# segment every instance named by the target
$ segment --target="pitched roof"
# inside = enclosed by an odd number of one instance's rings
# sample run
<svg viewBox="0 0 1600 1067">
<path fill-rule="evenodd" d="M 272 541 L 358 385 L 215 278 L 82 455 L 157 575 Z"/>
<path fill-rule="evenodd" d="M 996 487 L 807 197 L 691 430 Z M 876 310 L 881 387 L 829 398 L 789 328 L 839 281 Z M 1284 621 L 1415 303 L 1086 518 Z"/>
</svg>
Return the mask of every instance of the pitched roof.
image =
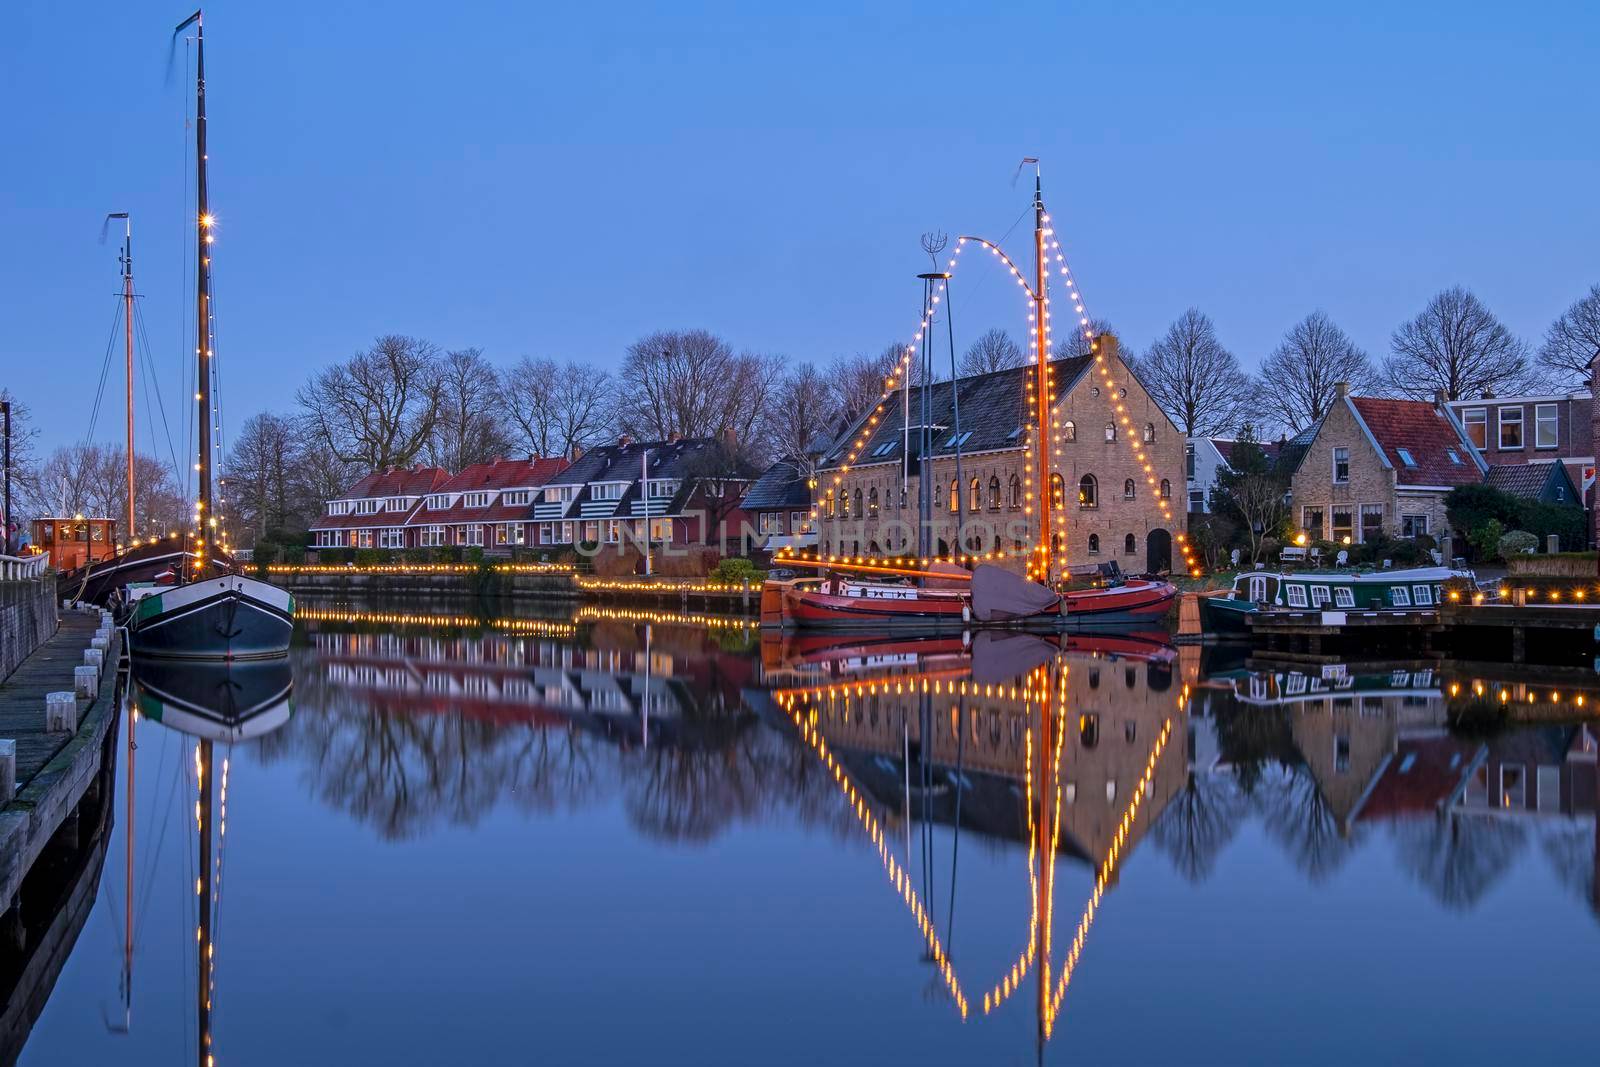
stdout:
<svg viewBox="0 0 1600 1067">
<path fill-rule="evenodd" d="M 551 478 L 567 468 L 569 461 L 560 457 L 531 457 L 525 460 L 498 459 L 490 462 L 470 465 L 442 485 L 430 491 L 456 493 L 542 486 Z"/>
<path fill-rule="evenodd" d="M 801 474 L 797 463 L 790 458 L 773 463 L 749 489 L 743 498 L 740 505 L 743 510 L 767 510 L 801 508 L 809 508 L 811 501 L 810 490 Z"/>
<path fill-rule="evenodd" d="M 1395 472 L 1398 485 L 1453 486 L 1480 483 L 1483 475 L 1477 455 L 1450 419 L 1429 402 L 1386 398 L 1350 397 L 1349 402 Z"/>
<path fill-rule="evenodd" d="M 340 499 L 354 499 L 396 496 L 415 496 L 429 492 L 449 479 L 449 473 L 439 467 L 416 467 L 374 471 L 364 477 L 346 492 Z"/>
<path fill-rule="evenodd" d="M 1284 440 L 1278 441 L 1264 441 L 1256 442 L 1270 464 L 1276 464 L 1286 444 Z M 1231 467 L 1233 462 L 1232 451 L 1239 441 L 1232 439 L 1222 439 L 1214 438 L 1210 441 L 1225 463 Z"/>
<path fill-rule="evenodd" d="M 1486 483 L 1492 487 L 1521 498 L 1532 500 L 1540 500 L 1553 479 L 1564 480 L 1571 488 L 1571 493 L 1566 498 L 1568 502 L 1580 503 L 1576 487 L 1571 484 L 1571 479 L 1562 462 L 1532 463 L 1491 465 L 1486 476 Z"/>
<path fill-rule="evenodd" d="M 929 424 L 941 428 L 933 433 L 932 455 L 954 455 L 955 405 L 959 401 L 963 439 L 959 447 L 964 454 L 1023 447 L 1020 429 L 1026 422 L 1024 376 L 1035 372 L 1033 367 L 1026 366 L 934 383 L 928 387 Z M 855 466 L 903 460 L 903 390 L 896 390 L 883 403 L 882 416 L 855 457 Z M 1069 391 L 1092 364 L 1091 356 L 1053 360 L 1056 400 Z M 835 443 L 821 463 L 832 468 L 844 463 L 871 412 L 866 413 Z M 913 432 L 912 453 L 916 454 L 915 434 L 921 423 L 922 388 L 910 387 L 910 424 Z"/>
</svg>

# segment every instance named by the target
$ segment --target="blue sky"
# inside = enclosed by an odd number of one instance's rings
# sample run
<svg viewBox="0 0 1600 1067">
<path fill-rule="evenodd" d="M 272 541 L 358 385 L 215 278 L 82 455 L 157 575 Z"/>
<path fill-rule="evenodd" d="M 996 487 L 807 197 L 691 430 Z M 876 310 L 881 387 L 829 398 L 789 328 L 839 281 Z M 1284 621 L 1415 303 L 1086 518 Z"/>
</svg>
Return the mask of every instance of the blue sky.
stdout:
<svg viewBox="0 0 1600 1067">
<path fill-rule="evenodd" d="M 656 328 L 705 326 L 740 347 L 820 360 L 902 339 L 914 322 L 922 230 L 1003 234 L 1027 205 L 1026 183 L 1010 184 L 1020 156 L 1042 157 L 1047 197 L 1093 315 L 1109 319 L 1140 349 L 1191 303 L 1213 316 L 1223 340 L 1252 368 L 1293 321 L 1321 306 L 1375 356 L 1387 351 L 1389 332 L 1443 286 L 1465 284 L 1529 341 L 1600 277 L 1597 139 L 1600 9 L 1578 4 L 913 4 L 827 5 L 245 4 L 233 0 L 206 10 L 219 326 L 229 424 L 265 407 L 286 408 L 307 373 L 389 331 L 419 334 L 447 347 L 477 344 L 501 362 L 532 353 L 614 367 L 626 343 Z M 0 43 L 5 173 L 0 199 L 0 369 L 37 414 L 47 447 L 81 438 L 114 311 L 115 250 L 96 241 L 105 211 L 133 211 L 145 312 L 170 403 L 178 392 L 184 316 L 183 49 L 167 82 L 167 36 L 189 7 L 95 2 L 66 8 L 25 0 Z M 958 346 L 993 324 L 1024 331 L 1013 289 L 977 262 L 955 281 Z"/>
</svg>

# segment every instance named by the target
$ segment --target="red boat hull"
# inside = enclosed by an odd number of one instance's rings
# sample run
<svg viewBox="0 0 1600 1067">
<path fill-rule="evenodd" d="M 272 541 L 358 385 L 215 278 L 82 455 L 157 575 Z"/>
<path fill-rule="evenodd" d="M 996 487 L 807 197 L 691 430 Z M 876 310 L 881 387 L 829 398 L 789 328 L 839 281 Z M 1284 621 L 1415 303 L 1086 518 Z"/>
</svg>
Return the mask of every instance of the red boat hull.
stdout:
<svg viewBox="0 0 1600 1067">
<path fill-rule="evenodd" d="M 869 584 L 800 581 L 769 583 L 762 596 L 762 624 L 772 626 L 827 629 L 947 628 L 984 626 L 972 619 L 970 594 L 963 590 L 876 587 Z M 1070 627 L 1079 621 L 1092 624 L 1148 623 L 1169 613 L 1177 590 L 1168 582 L 1137 579 L 1116 586 L 1064 592 L 1058 607 L 1042 614 L 991 625 L 1036 629 Z M 835 591 L 840 588 L 858 590 L 854 596 Z M 875 596 L 876 590 L 891 590 Z"/>
</svg>

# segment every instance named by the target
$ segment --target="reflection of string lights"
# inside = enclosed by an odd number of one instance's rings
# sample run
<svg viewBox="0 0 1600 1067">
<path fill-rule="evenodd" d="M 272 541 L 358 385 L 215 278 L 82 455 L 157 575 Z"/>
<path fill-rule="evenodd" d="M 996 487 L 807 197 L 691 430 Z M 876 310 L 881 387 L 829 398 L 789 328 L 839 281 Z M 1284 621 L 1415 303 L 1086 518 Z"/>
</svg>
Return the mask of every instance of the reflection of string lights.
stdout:
<svg viewBox="0 0 1600 1067">
<path fill-rule="evenodd" d="M 574 623 L 556 620 L 507 618 L 487 619 L 464 615 L 350 611 L 309 607 L 296 605 L 296 620 L 336 623 L 445 628 L 485 628 L 541 636 L 570 637 L 577 633 Z"/>
<path fill-rule="evenodd" d="M 941 942 L 936 929 L 912 883 L 910 876 L 888 849 L 884 832 L 863 795 L 856 788 L 834 757 L 816 723 L 817 716 L 814 709 L 808 717 L 794 711 L 794 697 L 779 697 L 778 703 L 790 717 L 800 734 L 824 763 L 850 804 L 853 813 L 875 846 L 887 876 L 915 920 L 931 955 L 964 1020 L 970 1009 L 952 964 Z"/>
<path fill-rule="evenodd" d="M 606 621 L 644 622 L 653 624 L 699 626 L 715 629 L 732 629 L 747 630 L 756 625 L 753 619 L 692 613 L 685 613 L 617 608 L 581 607 L 575 613 L 575 621 L 579 623 Z"/>
<path fill-rule="evenodd" d="M 475 574 L 485 569 L 483 565 L 467 563 L 422 564 L 418 563 L 393 563 L 385 564 L 268 564 L 266 568 L 268 574 L 300 575 L 333 574 L 383 574 L 402 575 Z M 496 573 L 572 575 L 576 573 L 571 565 L 550 563 L 494 563 L 486 568 Z"/>
</svg>

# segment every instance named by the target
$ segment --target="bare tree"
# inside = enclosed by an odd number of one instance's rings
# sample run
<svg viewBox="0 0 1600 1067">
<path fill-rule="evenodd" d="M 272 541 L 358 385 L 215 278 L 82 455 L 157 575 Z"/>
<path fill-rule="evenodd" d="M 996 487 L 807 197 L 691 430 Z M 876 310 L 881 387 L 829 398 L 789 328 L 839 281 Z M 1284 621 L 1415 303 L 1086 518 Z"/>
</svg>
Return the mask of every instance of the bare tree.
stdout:
<svg viewBox="0 0 1600 1067">
<path fill-rule="evenodd" d="M 765 414 L 762 445 L 767 459 L 794 458 L 802 464 L 803 473 L 810 473 L 809 458 L 812 450 L 825 447 L 834 415 L 829 382 L 816 367 L 808 363 L 797 363 L 772 392 Z"/>
<path fill-rule="evenodd" d="M 1003 329 L 995 328 L 984 332 L 966 351 L 959 362 L 959 373 L 963 376 L 985 374 L 1021 366 L 1026 362 L 1026 355 L 1020 345 Z"/>
<path fill-rule="evenodd" d="M 1337 383 L 1348 382 L 1354 394 L 1370 390 L 1376 377 L 1370 358 L 1323 312 L 1317 309 L 1291 328 L 1271 354 L 1262 363 L 1261 374 L 1264 411 L 1292 435 L 1319 421 L 1332 404 Z"/>
<path fill-rule="evenodd" d="M 1247 540 L 1252 564 L 1260 558 L 1266 539 L 1278 536 L 1290 516 L 1288 479 L 1265 454 L 1256 439 L 1253 426 L 1247 422 L 1241 425 L 1238 437 L 1230 451 L 1227 467 L 1218 471 L 1218 483 L 1212 494 L 1215 511 L 1237 517 Z"/>
<path fill-rule="evenodd" d="M 509 441 L 501 422 L 502 397 L 500 376 L 477 347 L 447 352 L 440 362 L 440 394 L 439 415 L 426 449 L 430 463 L 457 473 L 470 465 L 490 461 L 508 451 Z"/>
<path fill-rule="evenodd" d="M 440 414 L 443 391 L 437 349 L 428 341 L 397 335 L 379 337 L 369 349 L 314 375 L 297 393 L 307 431 L 340 459 L 373 470 L 410 465 L 433 437 Z"/>
<path fill-rule="evenodd" d="M 1539 355 L 1540 362 L 1552 372 L 1569 381 L 1588 382 L 1592 374 L 1592 363 L 1600 353 L 1600 285 L 1594 285 L 1586 295 L 1571 305 L 1547 330 Z"/>
<path fill-rule="evenodd" d="M 1235 429 L 1252 409 L 1255 390 L 1254 382 L 1241 370 L 1235 356 L 1219 342 L 1211 319 L 1192 306 L 1172 324 L 1164 337 L 1154 343 L 1144 357 L 1133 361 L 1133 368 L 1150 395 L 1187 437 L 1210 437 Z"/>
<path fill-rule="evenodd" d="M 502 374 L 502 391 L 506 412 L 528 453 L 543 456 L 570 456 L 593 443 L 609 430 L 613 416 L 611 379 L 607 373 L 573 361 L 560 365 L 548 358 L 535 360 L 525 356 Z"/>
<path fill-rule="evenodd" d="M 1108 320 L 1092 318 L 1086 328 L 1081 324 L 1071 325 L 1057 342 L 1054 355 L 1056 359 L 1076 358 L 1091 355 L 1089 338 L 1085 336 L 1085 329 L 1095 338 L 1104 333 L 1116 333 Z"/>
<path fill-rule="evenodd" d="M 56 449 L 43 465 L 41 480 L 47 499 L 39 503 L 38 512 L 60 512 L 66 515 L 104 516 L 118 520 L 120 530 L 127 517 L 127 464 L 125 451 L 96 443 L 80 443 Z M 179 493 L 170 467 L 152 457 L 135 454 L 135 536 L 168 531 L 192 520 Z"/>
<path fill-rule="evenodd" d="M 904 344 L 891 343 L 874 356 L 865 353 L 836 357 L 829 366 L 827 375 L 832 393 L 832 404 L 842 422 L 853 422 L 873 407 L 884 394 L 889 376 L 893 373 L 905 350 Z M 913 379 L 909 371 L 905 378 Z"/>
<path fill-rule="evenodd" d="M 621 429 L 643 438 L 661 439 L 676 434 L 691 438 L 717 437 L 730 430 L 742 441 L 749 440 L 761 415 L 766 397 L 783 368 L 781 359 L 748 353 L 735 353 L 725 340 L 705 330 L 655 332 L 630 345 L 616 386 L 617 414 Z"/>
<path fill-rule="evenodd" d="M 0 515 L 4 522 L 16 526 L 11 535 L 25 531 L 25 517 L 31 513 L 36 515 L 52 510 L 46 506 L 37 451 L 38 428 L 33 426 L 27 405 L 18 400 L 10 388 L 0 387 L 0 399 L 11 404 L 11 457 L 12 505 L 15 515 Z M 0 499 L 0 512 L 4 507 L 4 501 Z M 5 539 L 0 536 L 0 547 Z"/>
<path fill-rule="evenodd" d="M 1384 374 L 1392 392 L 1421 400 L 1432 400 L 1439 390 L 1450 400 L 1478 398 L 1489 392 L 1514 391 L 1528 382 L 1530 375 L 1527 345 L 1512 335 L 1472 293 L 1459 286 L 1439 292 L 1415 319 L 1397 328 L 1391 337 L 1392 355 L 1385 361 Z"/>
<path fill-rule="evenodd" d="M 262 538 L 269 529 L 299 526 L 306 516 L 295 515 L 293 484 L 294 472 L 301 464 L 299 436 L 290 418 L 263 411 L 248 419 L 235 439 L 224 466 L 230 510 L 241 535 L 248 531 L 252 540 Z"/>
<path fill-rule="evenodd" d="M 309 520 L 322 514 L 326 501 L 343 497 L 349 488 L 371 471 L 361 464 L 344 460 L 323 442 L 313 437 L 302 441 L 290 474 L 291 513 Z"/>
</svg>

